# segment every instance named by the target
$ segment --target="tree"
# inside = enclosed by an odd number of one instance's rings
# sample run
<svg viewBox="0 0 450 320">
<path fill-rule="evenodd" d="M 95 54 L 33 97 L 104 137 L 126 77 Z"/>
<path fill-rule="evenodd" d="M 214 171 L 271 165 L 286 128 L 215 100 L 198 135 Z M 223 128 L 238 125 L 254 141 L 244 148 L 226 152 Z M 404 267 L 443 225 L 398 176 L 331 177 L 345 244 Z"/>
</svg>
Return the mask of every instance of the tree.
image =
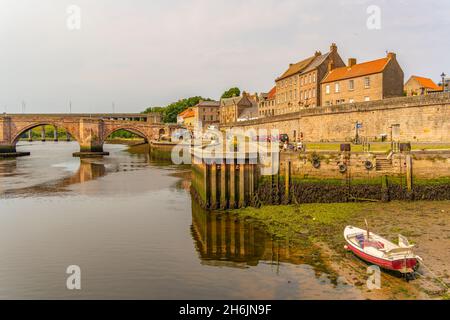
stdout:
<svg viewBox="0 0 450 320">
<path fill-rule="evenodd" d="M 164 107 L 160 107 L 156 106 L 154 107 L 150 107 L 146 109 L 146 110 L 142 112 L 143 114 L 150 113 L 164 113 L 165 108 Z"/>
<path fill-rule="evenodd" d="M 225 91 L 221 97 L 222 99 L 236 97 L 240 96 L 241 92 L 239 88 L 237 87 L 233 87 L 226 91 Z"/>
<path fill-rule="evenodd" d="M 197 105 L 201 101 L 212 101 L 208 98 L 204 98 L 200 96 L 193 97 L 182 99 L 176 102 L 172 103 L 165 107 L 151 107 L 146 109 L 143 113 L 156 112 L 160 112 L 162 115 L 162 121 L 165 123 L 177 123 L 177 115 L 179 114 L 188 108 Z"/>
</svg>

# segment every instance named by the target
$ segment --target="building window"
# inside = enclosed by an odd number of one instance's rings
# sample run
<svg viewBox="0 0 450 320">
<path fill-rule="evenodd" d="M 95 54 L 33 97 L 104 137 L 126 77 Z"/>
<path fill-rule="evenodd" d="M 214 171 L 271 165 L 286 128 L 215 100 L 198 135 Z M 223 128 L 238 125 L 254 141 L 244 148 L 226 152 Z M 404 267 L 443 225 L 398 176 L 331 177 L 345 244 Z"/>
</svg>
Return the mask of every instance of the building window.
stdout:
<svg viewBox="0 0 450 320">
<path fill-rule="evenodd" d="M 309 83 L 312 83 L 312 74 L 310 74 L 309 77 Z"/>
<path fill-rule="evenodd" d="M 364 101 L 368 102 L 369 100 L 370 102 L 370 97 L 366 96 L 364 99 Z"/>
<path fill-rule="evenodd" d="M 313 77 L 313 83 L 317 82 L 316 81 L 316 75 L 314 72 Z"/>
<path fill-rule="evenodd" d="M 302 76 L 301 81 L 301 86 L 305 85 L 304 84 L 304 79 Z"/>
<path fill-rule="evenodd" d="M 330 106 L 330 101 L 326 101 L 325 104 L 326 106 Z"/>
<path fill-rule="evenodd" d="M 349 103 L 354 103 L 354 99 L 352 98 L 350 98 L 349 101 Z"/>
<path fill-rule="evenodd" d="M 312 97 L 315 98 L 316 96 L 316 92 L 313 88 L 312 93 Z"/>
<path fill-rule="evenodd" d="M 349 90 L 354 90 L 354 80 L 349 80 Z"/>
<path fill-rule="evenodd" d="M 325 90 L 326 94 L 330 94 L 330 85 L 326 85 Z"/>
<path fill-rule="evenodd" d="M 365 88 L 370 88 L 370 77 L 365 77 L 364 80 L 364 84 Z"/>
<path fill-rule="evenodd" d="M 337 83 L 335 85 L 335 93 L 339 93 L 340 91 L 340 85 L 341 84 Z"/>
</svg>

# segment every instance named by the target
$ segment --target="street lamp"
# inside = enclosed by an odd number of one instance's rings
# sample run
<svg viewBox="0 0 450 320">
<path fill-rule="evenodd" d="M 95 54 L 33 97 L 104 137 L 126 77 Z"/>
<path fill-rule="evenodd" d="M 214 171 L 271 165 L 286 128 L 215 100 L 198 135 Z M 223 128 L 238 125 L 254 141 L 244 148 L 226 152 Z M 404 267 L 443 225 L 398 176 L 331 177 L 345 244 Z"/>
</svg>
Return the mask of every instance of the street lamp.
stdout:
<svg viewBox="0 0 450 320">
<path fill-rule="evenodd" d="M 441 91 L 445 92 L 445 79 L 446 75 L 444 72 L 441 74 L 442 82 L 442 88 L 443 90 Z"/>
</svg>

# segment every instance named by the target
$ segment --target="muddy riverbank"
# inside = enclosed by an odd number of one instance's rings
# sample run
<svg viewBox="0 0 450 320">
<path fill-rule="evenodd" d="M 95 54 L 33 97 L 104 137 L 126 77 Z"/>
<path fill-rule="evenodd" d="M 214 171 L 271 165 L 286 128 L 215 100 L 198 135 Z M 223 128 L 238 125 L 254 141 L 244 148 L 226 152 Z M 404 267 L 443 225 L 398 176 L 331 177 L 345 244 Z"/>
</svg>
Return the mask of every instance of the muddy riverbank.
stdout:
<svg viewBox="0 0 450 320">
<path fill-rule="evenodd" d="M 245 219 L 259 222 L 271 233 L 281 238 L 287 239 L 293 243 L 308 244 L 315 248 L 325 262 L 327 268 L 333 270 L 337 277 L 341 277 L 349 284 L 359 287 L 364 297 L 368 299 L 448 299 L 449 293 L 445 286 L 450 286 L 450 201 L 437 201 L 433 202 L 419 201 L 417 202 L 361 203 L 305 204 L 298 206 L 294 205 L 286 206 L 264 206 L 260 209 L 250 208 L 232 211 L 238 216 Z M 415 280 L 407 282 L 395 273 L 382 272 L 381 289 L 372 291 L 368 290 L 366 285 L 367 277 L 367 264 L 344 249 L 343 229 L 347 225 L 364 226 L 364 218 L 369 221 L 372 231 L 395 242 L 399 233 L 409 238 L 416 246 L 416 253 L 423 258 L 426 267 L 422 267 L 419 271 L 421 275 Z M 435 279 L 436 275 L 444 284 Z"/>
</svg>

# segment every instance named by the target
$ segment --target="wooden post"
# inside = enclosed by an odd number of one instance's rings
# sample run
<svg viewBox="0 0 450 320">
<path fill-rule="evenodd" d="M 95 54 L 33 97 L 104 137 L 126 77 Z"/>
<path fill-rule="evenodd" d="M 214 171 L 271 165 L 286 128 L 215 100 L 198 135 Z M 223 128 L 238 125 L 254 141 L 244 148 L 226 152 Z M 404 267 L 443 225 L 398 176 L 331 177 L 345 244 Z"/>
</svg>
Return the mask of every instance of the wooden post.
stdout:
<svg viewBox="0 0 450 320">
<path fill-rule="evenodd" d="M 58 129 L 55 125 L 54 130 L 54 141 L 57 142 L 58 140 Z"/>
<path fill-rule="evenodd" d="M 210 208 L 212 209 L 216 209 L 217 207 L 217 166 L 214 162 L 212 165 L 211 163 L 210 175 L 211 191 L 210 204 Z"/>
<path fill-rule="evenodd" d="M 410 154 L 409 153 L 406 157 L 405 161 L 406 163 L 406 171 L 407 187 L 407 191 L 410 192 L 412 191 L 413 187 L 413 169 L 412 158 Z"/>
<path fill-rule="evenodd" d="M 227 201 L 226 194 L 227 196 L 226 185 L 226 180 L 227 166 L 225 162 L 224 160 L 224 162 L 221 166 L 220 176 L 221 178 L 220 197 L 220 205 L 221 209 L 226 209 L 227 207 Z"/>
<path fill-rule="evenodd" d="M 28 141 L 31 142 L 32 142 L 33 138 L 32 140 L 32 130 L 29 130 L 28 133 Z"/>
<path fill-rule="evenodd" d="M 291 161 L 288 160 L 286 163 L 285 170 L 285 202 L 286 204 L 290 203 L 290 193 L 291 175 Z"/>
<path fill-rule="evenodd" d="M 245 165 L 246 164 L 242 163 L 240 164 L 239 165 L 239 201 L 238 205 L 240 209 L 241 208 L 245 206 Z"/>
<path fill-rule="evenodd" d="M 233 160 L 232 164 L 229 165 L 229 208 L 234 209 L 236 204 L 236 186 L 235 181 L 236 175 L 235 160 Z"/>
<path fill-rule="evenodd" d="M 66 141 L 70 142 L 71 140 L 69 132 L 66 132 Z"/>
</svg>

